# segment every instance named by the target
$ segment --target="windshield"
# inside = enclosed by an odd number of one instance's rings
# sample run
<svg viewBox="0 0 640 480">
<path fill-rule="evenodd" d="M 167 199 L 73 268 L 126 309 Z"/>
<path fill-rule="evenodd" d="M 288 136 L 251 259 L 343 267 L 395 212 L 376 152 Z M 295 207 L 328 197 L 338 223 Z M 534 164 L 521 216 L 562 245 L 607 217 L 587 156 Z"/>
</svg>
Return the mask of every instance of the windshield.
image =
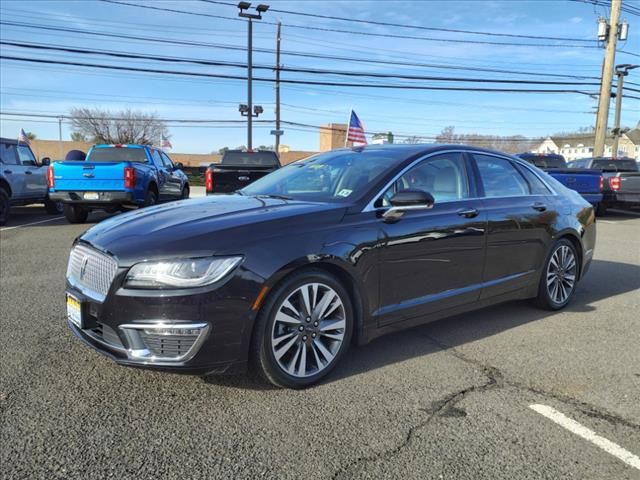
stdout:
<svg viewBox="0 0 640 480">
<path fill-rule="evenodd" d="M 144 148 L 109 147 L 105 147 L 103 148 L 94 148 L 90 153 L 86 160 L 89 162 L 124 162 L 126 161 L 142 163 L 148 162 Z"/>
<path fill-rule="evenodd" d="M 224 154 L 221 164 L 224 165 L 247 166 L 277 166 L 278 162 L 277 157 L 274 152 L 228 152 Z"/>
<path fill-rule="evenodd" d="M 396 155 L 391 152 L 371 151 L 336 151 L 319 154 L 286 166 L 258 180 L 240 191 L 243 195 L 270 195 L 286 197 L 293 199 L 324 202 L 342 202 L 357 198 L 364 193 L 370 185 L 402 161 L 405 157 Z"/>
<path fill-rule="evenodd" d="M 638 171 L 637 163 L 633 160 L 609 159 L 610 160 L 605 159 L 601 160 L 594 160 L 591 168 L 599 169 L 606 172 L 634 172 Z"/>
</svg>

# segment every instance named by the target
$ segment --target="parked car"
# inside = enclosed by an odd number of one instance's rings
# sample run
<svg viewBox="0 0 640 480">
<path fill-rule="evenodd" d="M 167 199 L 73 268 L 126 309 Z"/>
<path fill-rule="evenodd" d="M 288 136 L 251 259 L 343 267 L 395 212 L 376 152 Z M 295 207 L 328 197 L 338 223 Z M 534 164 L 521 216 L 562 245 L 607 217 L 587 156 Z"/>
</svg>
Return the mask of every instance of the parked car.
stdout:
<svg viewBox="0 0 640 480">
<path fill-rule="evenodd" d="M 411 145 L 375 145 L 322 153 L 284 167 L 235 193 L 164 205 L 113 217 L 95 226 L 76 240 L 69 257 L 66 286 L 68 323 L 72 331 L 88 345 L 124 365 L 191 373 L 234 372 L 250 363 L 272 384 L 299 389 L 317 383 L 343 359 L 352 341 L 362 345 L 384 334 L 508 300 L 532 298 L 543 308 L 557 310 L 569 304 L 579 280 L 586 274 L 593 256 L 596 234 L 593 207 L 576 193 L 523 160 L 501 153 L 465 146 Z"/>
<path fill-rule="evenodd" d="M 240 189 L 281 167 L 278 155 L 272 151 L 254 151 L 230 150 L 224 153 L 220 164 L 213 164 L 205 171 L 205 185 L 207 195 L 217 193 L 229 193 Z"/>
<path fill-rule="evenodd" d="M 94 145 L 88 153 L 85 161 L 71 161 L 57 162 L 49 168 L 49 192 L 50 198 L 64 203 L 64 213 L 70 223 L 84 223 L 91 211 L 100 209 L 112 212 L 133 207 L 149 206 L 158 202 L 188 198 L 190 190 L 187 176 L 181 171 L 182 164 L 173 162 L 165 152 L 153 147 L 142 145 L 105 145 Z"/>
<path fill-rule="evenodd" d="M 584 199 L 596 207 L 597 214 L 604 213 L 604 206 L 602 205 L 604 180 L 602 174 L 599 170 L 569 168 L 563 156 L 558 154 L 540 154 L 528 152 L 520 154 L 517 156 L 542 169 L 565 186 L 580 193 Z"/>
<path fill-rule="evenodd" d="M 640 174 L 636 160 L 629 158 L 621 158 L 599 157 L 597 158 L 589 158 L 573 161 L 568 164 L 569 169 L 592 169 L 601 172 L 604 179 L 603 186 L 603 200 L 599 209 L 599 214 L 605 214 L 608 208 L 617 207 L 627 208 L 631 206 L 636 206 L 640 205 Z"/>
<path fill-rule="evenodd" d="M 62 206 L 49 198 L 47 186 L 47 167 L 50 163 L 50 159 L 46 157 L 39 163 L 28 144 L 21 143 L 14 139 L 0 138 L 0 225 L 5 225 L 9 218 L 11 206 L 44 203 L 47 213 L 54 214 L 62 213 Z"/>
</svg>

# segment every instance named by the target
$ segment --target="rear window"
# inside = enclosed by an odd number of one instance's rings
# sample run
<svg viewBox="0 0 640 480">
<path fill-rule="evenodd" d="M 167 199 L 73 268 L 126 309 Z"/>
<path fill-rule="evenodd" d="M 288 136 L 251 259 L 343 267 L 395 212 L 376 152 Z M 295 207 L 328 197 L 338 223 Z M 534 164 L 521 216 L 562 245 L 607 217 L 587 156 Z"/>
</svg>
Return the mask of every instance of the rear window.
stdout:
<svg viewBox="0 0 640 480">
<path fill-rule="evenodd" d="M 605 159 L 601 160 L 593 160 L 592 168 L 598 169 L 607 172 L 634 172 L 638 171 L 637 163 L 633 160 L 611 159 Z"/>
<path fill-rule="evenodd" d="M 520 155 L 520 157 L 539 168 L 565 168 L 566 164 L 564 158 L 565 157 L 553 155 Z"/>
<path fill-rule="evenodd" d="M 89 162 L 123 162 L 127 161 L 132 162 L 143 163 L 147 162 L 147 157 L 143 148 L 109 147 L 103 148 L 96 148 L 92 150 L 86 160 Z"/>
<path fill-rule="evenodd" d="M 228 152 L 224 154 L 222 161 L 222 165 L 253 166 L 277 166 L 278 162 L 277 157 L 274 152 Z"/>
</svg>

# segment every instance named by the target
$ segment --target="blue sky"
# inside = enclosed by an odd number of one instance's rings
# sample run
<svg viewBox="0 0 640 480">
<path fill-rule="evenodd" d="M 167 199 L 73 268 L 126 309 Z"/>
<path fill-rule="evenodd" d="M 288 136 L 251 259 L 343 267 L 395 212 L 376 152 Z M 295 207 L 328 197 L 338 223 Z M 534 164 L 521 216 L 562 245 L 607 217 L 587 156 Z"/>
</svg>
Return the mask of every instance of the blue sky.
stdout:
<svg viewBox="0 0 640 480">
<path fill-rule="evenodd" d="M 542 136 L 594 124 L 596 99 L 580 94 L 536 94 L 432 91 L 293 85 L 282 85 L 282 119 L 312 125 L 346 121 L 351 107 L 357 112 L 369 131 L 392 131 L 399 134 L 433 136 L 450 124 L 460 133 Z M 246 81 L 170 76 L 142 73 L 99 71 L 78 67 L 26 64 L 3 59 L 0 74 L 1 111 L 66 115 L 73 106 L 96 107 L 117 111 L 127 108 L 156 113 L 160 118 L 240 120 L 237 104 L 246 102 Z M 263 20 L 283 23 L 282 50 L 391 61 L 514 70 L 539 73 L 599 76 L 603 49 L 570 47 L 555 48 L 449 43 L 411 38 L 386 38 L 310 30 L 306 26 L 400 35 L 452 39 L 527 42 L 527 40 L 416 30 L 303 17 L 267 11 Z M 595 39 L 597 16 L 608 16 L 605 8 L 567 0 L 449 1 L 398 2 L 392 1 L 273 1 L 265 1 L 274 8 L 385 22 L 478 31 Z M 246 24 L 238 21 L 149 10 L 97 1 L 1 0 L 1 20 L 167 39 L 246 46 Z M 5 40 L 245 63 L 244 51 L 103 38 L 2 25 L 0 36 Z M 484 78 L 533 78 L 512 74 L 360 63 L 283 55 L 284 66 L 398 74 Z M 205 153 L 246 144 L 246 127 L 242 124 L 197 127 L 169 124 L 175 152 Z M 2 45 L 4 55 L 199 72 L 244 75 L 246 71 L 236 68 L 163 63 L 144 60 L 126 60 L 58 52 L 40 52 Z M 58 139 L 58 121 L 3 116 L 0 122 L 0 135 L 14 138 L 21 127 L 41 138 Z M 160 1 L 126 0 L 135 3 L 236 18 L 238 8 L 195 1 Z M 281 142 L 301 151 L 318 149 L 318 133 L 313 128 L 286 128 Z M 351 82 L 446 85 L 439 81 L 410 81 L 314 75 L 284 72 L 281 78 Z M 274 120 L 274 84 L 254 82 L 254 103 L 264 105 L 263 120 Z M 254 47 L 275 49 L 275 24 L 254 23 Z M 622 15 L 630 22 L 630 38 L 618 49 L 640 54 L 640 16 Z M 622 124 L 632 126 L 640 120 L 640 100 L 624 100 Z M 254 145 L 273 145 L 272 122 L 254 128 Z M 273 53 L 254 53 L 255 65 L 274 65 Z M 619 53 L 615 63 L 640 63 L 640 58 Z M 274 77 L 271 70 L 257 70 L 253 75 Z M 640 68 L 627 80 L 640 84 Z M 63 139 L 69 139 L 69 125 L 63 124 Z M 577 88 L 597 92 L 597 86 L 583 86 Z M 624 3 L 640 7 L 639 1 Z M 557 45 L 570 42 L 546 41 Z M 539 81 L 555 78 L 538 76 Z"/>
</svg>

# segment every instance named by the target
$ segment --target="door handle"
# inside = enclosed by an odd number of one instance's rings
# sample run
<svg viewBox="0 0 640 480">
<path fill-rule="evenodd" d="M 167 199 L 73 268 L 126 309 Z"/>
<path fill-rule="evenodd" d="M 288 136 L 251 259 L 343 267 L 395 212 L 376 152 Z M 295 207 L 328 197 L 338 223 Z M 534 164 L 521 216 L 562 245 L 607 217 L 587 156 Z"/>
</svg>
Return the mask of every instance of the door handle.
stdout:
<svg viewBox="0 0 640 480">
<path fill-rule="evenodd" d="M 477 217 L 479 213 L 477 209 L 473 208 L 468 208 L 470 209 L 462 209 L 457 212 L 458 215 L 467 218 L 472 218 Z"/>
<path fill-rule="evenodd" d="M 25 174 L 28 175 L 32 175 L 33 172 L 31 171 L 25 171 Z"/>
<path fill-rule="evenodd" d="M 531 206 L 533 209 L 541 212 L 546 211 L 547 207 L 544 203 L 540 202 L 536 202 L 531 205 Z"/>
<path fill-rule="evenodd" d="M 5 174 L 9 175 L 13 173 L 11 170 L 4 170 L 4 174 Z"/>
</svg>

